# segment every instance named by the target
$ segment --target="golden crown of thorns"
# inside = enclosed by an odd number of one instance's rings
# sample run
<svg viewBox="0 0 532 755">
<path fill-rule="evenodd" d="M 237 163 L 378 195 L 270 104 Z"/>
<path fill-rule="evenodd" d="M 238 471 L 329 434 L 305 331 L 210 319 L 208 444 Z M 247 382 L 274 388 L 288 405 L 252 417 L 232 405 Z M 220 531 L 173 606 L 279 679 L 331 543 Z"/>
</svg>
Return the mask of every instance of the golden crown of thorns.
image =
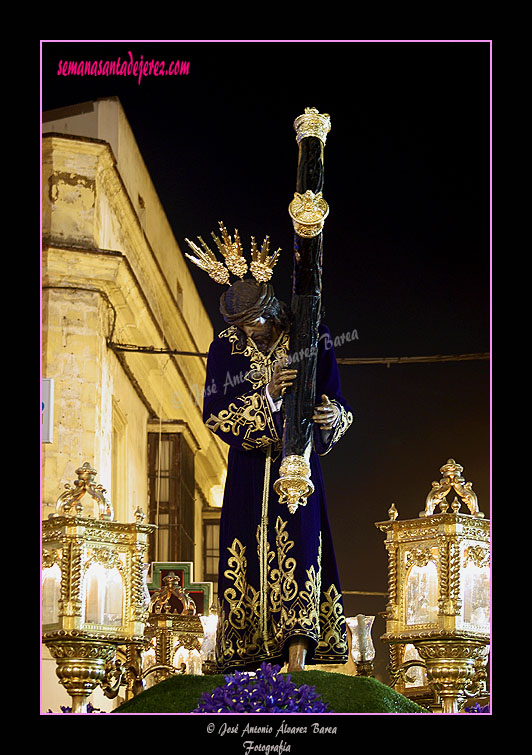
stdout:
<svg viewBox="0 0 532 755">
<path fill-rule="evenodd" d="M 211 234 L 226 263 L 219 261 L 200 236 L 198 237 L 201 247 L 187 238 L 186 242 L 196 255 L 185 254 L 191 261 L 206 272 L 212 279 L 221 284 L 228 284 L 230 280 L 230 273 L 241 279 L 248 270 L 248 263 L 244 256 L 238 231 L 236 228 L 233 241 L 229 235 L 222 221 L 220 221 L 221 240 L 213 231 Z M 273 268 L 278 260 L 281 248 L 269 255 L 270 241 L 267 235 L 259 251 L 255 237 L 251 237 L 251 261 L 249 265 L 249 270 L 253 277 L 260 283 L 269 281 L 273 273 Z"/>
</svg>

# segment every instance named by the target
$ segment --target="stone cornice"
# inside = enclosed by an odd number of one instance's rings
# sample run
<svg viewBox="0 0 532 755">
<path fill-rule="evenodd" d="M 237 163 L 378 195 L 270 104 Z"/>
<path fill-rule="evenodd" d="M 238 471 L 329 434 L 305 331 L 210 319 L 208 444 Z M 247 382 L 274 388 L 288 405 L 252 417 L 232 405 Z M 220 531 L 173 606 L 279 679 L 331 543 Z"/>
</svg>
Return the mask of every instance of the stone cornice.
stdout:
<svg viewBox="0 0 532 755">
<path fill-rule="evenodd" d="M 92 290 L 103 294 L 114 310 L 116 319 L 115 329 L 127 327 L 138 345 L 157 344 L 163 346 L 168 346 L 148 302 L 127 258 L 122 253 L 103 250 L 92 250 L 46 245 L 43 249 L 43 269 L 42 282 L 43 288 L 64 288 Z M 204 425 L 200 398 L 203 387 L 205 358 L 195 357 L 180 357 L 201 362 L 203 374 L 200 383 L 192 384 L 187 379 L 187 370 L 183 370 L 179 356 L 129 352 L 120 354 L 120 361 L 129 374 L 132 383 L 151 414 L 171 422 L 183 422 L 194 438 L 193 451 L 209 449 L 222 465 L 226 461 L 221 444 Z"/>
<path fill-rule="evenodd" d="M 42 134 L 42 154 L 44 162 L 55 154 L 61 156 L 60 161 L 65 167 L 69 166 L 69 153 L 95 159 L 86 161 L 85 168 L 86 173 L 94 176 L 96 183 L 96 203 L 99 199 L 98 192 L 102 191 L 107 198 L 124 234 L 125 249 L 121 250 L 137 273 L 152 294 L 163 306 L 168 322 L 168 328 L 165 322 L 161 323 L 163 330 L 179 334 L 180 346 L 171 345 L 171 348 L 194 351 L 202 351 L 181 311 L 178 303 L 159 264 L 157 257 L 146 236 L 128 192 L 117 169 L 115 157 L 109 144 L 105 141 L 93 138 L 53 133 Z M 43 238 L 46 244 L 62 246 L 65 240 L 44 233 Z M 78 246 L 90 250 L 98 247 L 95 243 Z M 74 169 L 80 170 L 77 161 Z"/>
</svg>

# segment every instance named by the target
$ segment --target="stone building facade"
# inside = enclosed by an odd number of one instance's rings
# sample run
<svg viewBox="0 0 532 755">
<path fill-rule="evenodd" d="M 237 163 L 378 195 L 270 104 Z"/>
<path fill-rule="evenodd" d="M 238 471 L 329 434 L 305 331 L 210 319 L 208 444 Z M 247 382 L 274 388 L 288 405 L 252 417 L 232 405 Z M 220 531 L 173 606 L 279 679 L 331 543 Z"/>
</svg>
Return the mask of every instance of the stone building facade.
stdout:
<svg viewBox="0 0 532 755">
<path fill-rule="evenodd" d="M 206 360 L 202 357 L 120 350 L 116 344 L 205 353 L 213 337 L 213 329 L 159 199 L 119 100 L 112 98 L 43 113 L 42 164 L 42 377 L 53 380 L 53 440 L 42 444 L 42 519 L 53 513 L 64 483 L 76 480 L 75 470 L 87 460 L 98 472 L 97 480 L 110 494 L 116 521 L 131 522 L 139 506 L 159 528 L 158 538 L 151 544 L 150 561 L 193 561 L 195 581 L 212 579 L 205 566 L 212 563 L 226 467 L 226 450 L 202 422 L 202 397 Z"/>
</svg>

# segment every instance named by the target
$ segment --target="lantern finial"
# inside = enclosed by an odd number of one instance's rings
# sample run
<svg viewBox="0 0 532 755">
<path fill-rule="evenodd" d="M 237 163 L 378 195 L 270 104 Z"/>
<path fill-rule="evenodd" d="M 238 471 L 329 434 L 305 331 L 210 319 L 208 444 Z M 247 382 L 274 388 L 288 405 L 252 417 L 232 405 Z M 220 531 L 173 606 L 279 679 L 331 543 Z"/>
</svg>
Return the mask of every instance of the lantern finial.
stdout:
<svg viewBox="0 0 532 755">
<path fill-rule="evenodd" d="M 63 515 L 69 516 L 73 506 L 77 516 L 81 516 L 84 508 L 82 502 L 85 495 L 89 494 L 93 500 L 97 503 L 98 511 L 98 519 L 112 521 L 114 517 L 113 511 L 111 503 L 107 497 L 106 491 L 101 484 L 95 484 L 94 481 L 97 471 L 91 467 L 90 462 L 85 462 L 82 466 L 75 470 L 78 477 L 71 486 L 70 482 L 65 484 L 66 490 L 58 497 L 56 505 L 56 515 Z"/>
<path fill-rule="evenodd" d="M 397 519 L 398 515 L 398 511 L 396 507 L 395 503 L 392 503 L 388 511 L 389 518 L 391 521 L 395 521 Z"/>
<path fill-rule="evenodd" d="M 436 506 L 439 505 L 442 512 L 446 511 L 448 507 L 448 503 L 445 499 L 453 488 L 460 498 L 468 507 L 471 515 L 482 519 L 485 515 L 479 511 L 477 497 L 472 489 L 472 482 L 465 482 L 465 478 L 462 475 L 463 467 L 451 458 L 439 469 L 443 476 L 439 482 L 433 481 L 431 490 L 427 496 L 425 504 L 425 510 L 419 513 L 419 517 L 425 517 L 434 514 Z M 452 506 L 453 510 L 456 514 L 460 507 L 460 501 L 455 497 Z"/>
</svg>

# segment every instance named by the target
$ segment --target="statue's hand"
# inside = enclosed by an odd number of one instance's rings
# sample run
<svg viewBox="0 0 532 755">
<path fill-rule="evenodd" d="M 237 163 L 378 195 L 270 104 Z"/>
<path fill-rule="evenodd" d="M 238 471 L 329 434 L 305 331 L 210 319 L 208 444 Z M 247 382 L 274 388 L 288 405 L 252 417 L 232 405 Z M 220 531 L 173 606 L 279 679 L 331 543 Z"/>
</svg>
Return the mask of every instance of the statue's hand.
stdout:
<svg viewBox="0 0 532 755">
<path fill-rule="evenodd" d="M 286 367 L 287 361 L 285 360 L 281 360 L 275 363 L 272 379 L 268 385 L 268 391 L 272 399 L 278 400 L 293 383 L 297 374 L 297 369 L 290 369 Z"/>
<path fill-rule="evenodd" d="M 321 429 L 328 430 L 332 430 L 338 422 L 340 414 L 338 407 L 332 403 L 326 395 L 322 393 L 322 403 L 315 407 L 315 411 L 313 417 L 313 421 L 320 426 Z"/>
</svg>

